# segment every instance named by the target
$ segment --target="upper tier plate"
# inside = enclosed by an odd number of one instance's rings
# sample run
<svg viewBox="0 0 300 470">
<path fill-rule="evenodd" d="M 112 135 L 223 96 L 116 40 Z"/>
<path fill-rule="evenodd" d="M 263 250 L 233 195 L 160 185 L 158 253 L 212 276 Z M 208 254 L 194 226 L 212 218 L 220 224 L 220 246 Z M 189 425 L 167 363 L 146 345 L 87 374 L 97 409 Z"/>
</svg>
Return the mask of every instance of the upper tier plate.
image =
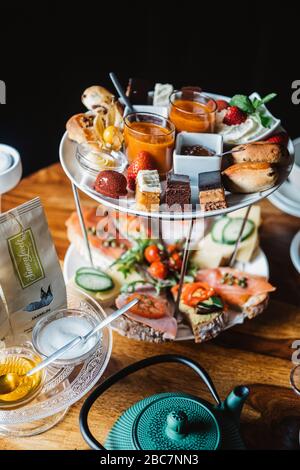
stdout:
<svg viewBox="0 0 300 470">
<path fill-rule="evenodd" d="M 290 160 L 288 166 L 280 170 L 278 182 L 275 186 L 267 190 L 250 194 L 235 194 L 226 192 L 227 208 L 218 210 L 204 212 L 196 208 L 190 211 L 176 213 L 167 211 L 163 212 L 148 212 L 135 209 L 135 201 L 133 193 L 129 193 L 126 198 L 115 199 L 104 196 L 96 192 L 93 188 L 95 178 L 82 169 L 75 156 L 77 144 L 69 139 L 66 131 L 61 141 L 59 150 L 61 163 L 64 170 L 70 180 L 81 190 L 97 202 L 113 209 L 144 217 L 178 220 L 206 217 L 222 215 L 255 203 L 271 194 L 286 180 L 291 169 L 294 159 L 294 149 L 291 139 L 288 144 L 288 148 L 290 155 Z M 217 99 L 220 95 L 209 94 Z M 192 188 L 192 195 L 198 188 Z M 222 98 L 230 100 L 229 96 Z"/>
</svg>

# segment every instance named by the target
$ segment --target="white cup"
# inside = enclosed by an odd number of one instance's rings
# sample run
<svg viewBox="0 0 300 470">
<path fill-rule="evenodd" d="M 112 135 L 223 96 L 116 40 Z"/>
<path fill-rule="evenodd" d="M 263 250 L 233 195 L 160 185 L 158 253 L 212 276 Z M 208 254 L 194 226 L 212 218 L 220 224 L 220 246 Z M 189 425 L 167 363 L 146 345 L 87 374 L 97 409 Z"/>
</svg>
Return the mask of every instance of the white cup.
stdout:
<svg viewBox="0 0 300 470">
<path fill-rule="evenodd" d="M 293 141 L 294 146 L 295 150 L 295 162 L 289 176 L 289 180 L 294 187 L 300 190 L 300 137 Z"/>
<path fill-rule="evenodd" d="M 12 157 L 12 164 L 4 171 L 0 172 L 0 195 L 5 193 L 13 189 L 19 182 L 21 178 L 22 174 L 22 166 L 19 152 L 14 148 L 10 146 L 4 144 L 0 144 L 0 151 L 4 152 Z"/>
</svg>

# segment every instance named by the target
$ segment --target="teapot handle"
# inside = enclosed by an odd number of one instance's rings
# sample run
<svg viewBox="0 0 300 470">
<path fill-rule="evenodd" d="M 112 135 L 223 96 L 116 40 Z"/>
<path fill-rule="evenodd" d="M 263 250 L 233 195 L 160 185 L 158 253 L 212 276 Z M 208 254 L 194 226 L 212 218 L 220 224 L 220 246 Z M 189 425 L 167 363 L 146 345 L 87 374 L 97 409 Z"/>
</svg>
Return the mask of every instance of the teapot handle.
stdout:
<svg viewBox="0 0 300 470">
<path fill-rule="evenodd" d="M 81 409 L 79 419 L 80 430 L 83 437 L 90 447 L 95 450 L 107 450 L 95 439 L 90 430 L 88 424 L 88 415 L 91 408 L 95 401 L 108 389 L 118 381 L 139 370 L 156 364 L 165 363 L 181 363 L 193 369 L 203 381 L 218 405 L 220 405 L 221 401 L 210 377 L 204 368 L 201 367 L 196 361 L 189 359 L 185 356 L 169 354 L 170 355 L 161 355 L 150 357 L 134 363 L 126 367 L 108 378 L 91 393 L 84 403 Z"/>
</svg>

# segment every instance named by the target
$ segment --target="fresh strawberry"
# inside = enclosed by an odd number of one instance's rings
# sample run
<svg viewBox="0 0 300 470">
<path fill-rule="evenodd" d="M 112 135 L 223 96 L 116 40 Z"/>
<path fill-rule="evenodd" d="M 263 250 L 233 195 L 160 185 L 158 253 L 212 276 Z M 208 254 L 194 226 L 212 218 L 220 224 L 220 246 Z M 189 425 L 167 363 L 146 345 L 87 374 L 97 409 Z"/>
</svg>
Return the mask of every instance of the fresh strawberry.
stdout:
<svg viewBox="0 0 300 470">
<path fill-rule="evenodd" d="M 152 170 L 156 169 L 155 166 L 152 156 L 147 152 L 145 151 L 140 151 L 135 159 L 129 166 L 127 172 L 127 180 L 129 189 L 134 190 L 135 188 L 135 184 L 137 175 L 140 170 Z"/>
<path fill-rule="evenodd" d="M 270 137 L 265 140 L 267 142 L 282 144 L 286 146 L 287 146 L 289 138 L 288 134 L 285 132 L 279 132 Z"/>
<path fill-rule="evenodd" d="M 216 100 L 217 105 L 217 109 L 219 112 L 225 110 L 223 109 L 227 109 L 229 107 L 229 103 L 227 101 L 220 99 L 221 100 Z"/>
<path fill-rule="evenodd" d="M 223 120 L 223 123 L 230 126 L 233 125 L 238 125 L 244 122 L 247 118 L 247 114 L 240 109 L 236 106 L 230 106 L 227 108 L 227 112 Z"/>
</svg>

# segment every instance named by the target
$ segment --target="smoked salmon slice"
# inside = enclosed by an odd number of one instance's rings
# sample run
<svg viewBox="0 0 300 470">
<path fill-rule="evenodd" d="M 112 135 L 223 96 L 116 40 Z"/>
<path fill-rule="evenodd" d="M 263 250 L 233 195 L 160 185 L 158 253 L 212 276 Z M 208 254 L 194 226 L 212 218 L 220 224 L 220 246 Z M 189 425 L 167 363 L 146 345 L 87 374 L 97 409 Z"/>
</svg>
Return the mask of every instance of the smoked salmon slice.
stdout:
<svg viewBox="0 0 300 470">
<path fill-rule="evenodd" d="M 92 248 L 101 251 L 102 254 L 114 260 L 120 257 L 127 249 L 131 247 L 131 243 L 126 239 L 121 237 L 112 220 L 113 214 L 103 211 L 103 215 L 99 215 L 99 208 L 95 207 L 83 209 L 83 215 L 88 233 L 88 237 Z M 73 212 L 66 222 L 68 239 L 74 244 L 78 244 L 78 238 L 83 239 L 80 225 L 77 213 Z M 116 242 L 107 246 L 105 242 L 109 240 Z"/>
<path fill-rule="evenodd" d="M 231 305 L 242 307 L 247 302 L 250 297 L 268 293 L 274 291 L 276 288 L 270 284 L 266 278 L 262 276 L 253 275 L 245 272 L 239 271 L 233 268 L 225 267 L 219 267 L 221 268 L 209 269 L 204 269 L 197 272 L 196 279 L 197 281 L 206 282 L 215 289 L 215 292 L 222 297 L 225 302 Z"/>
</svg>

